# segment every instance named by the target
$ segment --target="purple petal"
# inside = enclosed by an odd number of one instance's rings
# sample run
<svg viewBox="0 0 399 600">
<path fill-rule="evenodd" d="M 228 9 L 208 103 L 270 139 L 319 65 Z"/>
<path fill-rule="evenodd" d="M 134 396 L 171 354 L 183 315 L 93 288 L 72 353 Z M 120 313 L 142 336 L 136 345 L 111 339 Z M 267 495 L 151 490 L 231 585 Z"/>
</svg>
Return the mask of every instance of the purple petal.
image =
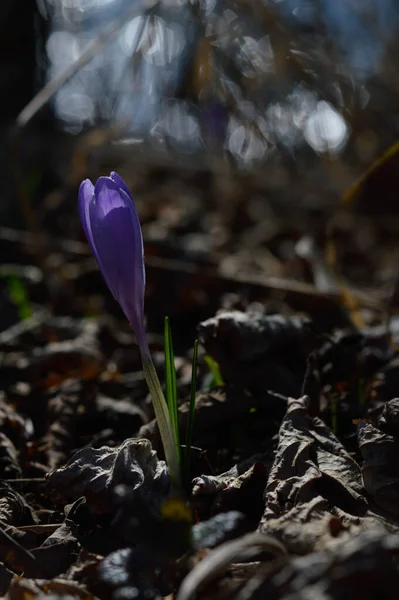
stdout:
<svg viewBox="0 0 399 600">
<path fill-rule="evenodd" d="M 111 289 L 110 282 L 106 272 L 103 270 L 102 265 L 101 258 L 98 253 L 96 246 L 93 239 L 90 212 L 90 208 L 93 203 L 95 203 L 95 196 L 94 194 L 95 188 L 90 180 L 87 179 L 81 183 L 78 194 L 78 204 L 81 222 L 83 229 L 92 252 L 102 272 L 104 278 L 108 287 Z"/>
<path fill-rule="evenodd" d="M 98 255 L 100 259 L 99 264 L 103 274 L 107 276 L 107 282 L 112 293 L 123 309 L 138 337 L 140 337 L 140 332 L 143 328 L 144 310 L 144 273 L 141 234 L 138 238 L 136 225 L 132 219 L 132 214 L 128 207 L 118 207 L 107 213 L 105 217 L 99 218 L 94 206 L 91 206 L 91 217 L 93 238 Z"/>
<path fill-rule="evenodd" d="M 86 236 L 90 244 L 92 245 L 91 233 L 89 215 L 88 213 L 89 205 L 94 196 L 94 187 L 92 183 L 89 179 L 85 179 L 81 184 L 79 188 L 78 197 L 78 204 L 81 222 Z"/>
<path fill-rule="evenodd" d="M 115 208 L 124 207 L 133 202 L 129 195 L 128 195 L 109 177 L 100 177 L 97 181 L 94 189 L 95 201 L 99 211 L 103 214 L 103 218 L 109 212 Z"/>
<path fill-rule="evenodd" d="M 79 191 L 79 207 L 83 226 L 94 255 L 110 290 L 123 309 L 135 332 L 141 347 L 146 346 L 146 341 L 144 325 L 144 299 L 145 277 L 142 236 L 140 224 L 134 203 L 125 185 L 108 177 L 100 177 L 94 188 L 94 195 L 92 183 L 83 182 Z"/>
<path fill-rule="evenodd" d="M 112 171 L 110 174 L 110 178 L 118 185 L 118 187 L 124 190 L 131 199 L 131 194 L 124 181 L 116 172 Z"/>
</svg>

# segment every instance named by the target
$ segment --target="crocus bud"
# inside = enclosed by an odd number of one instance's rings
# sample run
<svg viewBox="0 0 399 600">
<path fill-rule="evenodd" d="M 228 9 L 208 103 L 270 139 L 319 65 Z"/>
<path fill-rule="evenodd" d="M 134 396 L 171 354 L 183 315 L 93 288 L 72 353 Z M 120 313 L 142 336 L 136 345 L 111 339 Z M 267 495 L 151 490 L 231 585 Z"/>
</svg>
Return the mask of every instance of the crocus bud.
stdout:
<svg viewBox="0 0 399 600">
<path fill-rule="evenodd" d="M 135 333 L 142 353 L 147 354 L 148 347 L 144 323 L 144 304 L 145 274 L 143 244 L 140 222 L 133 200 L 125 183 L 117 173 L 111 172 L 110 177 L 100 177 L 95 185 L 88 179 L 81 183 L 78 196 L 80 217 L 85 234 L 105 280 L 111 292 L 123 310 Z"/>
<path fill-rule="evenodd" d="M 109 289 L 122 308 L 136 334 L 140 348 L 144 372 L 151 395 L 168 465 L 171 480 L 175 489 L 180 489 L 180 471 L 177 441 L 174 437 L 167 405 L 149 350 L 144 325 L 144 303 L 145 275 L 143 245 L 140 223 L 133 200 L 123 180 L 115 172 L 111 172 L 110 177 L 100 177 L 94 187 L 89 179 L 82 182 L 79 191 L 79 209 L 82 225 L 89 243 Z"/>
</svg>

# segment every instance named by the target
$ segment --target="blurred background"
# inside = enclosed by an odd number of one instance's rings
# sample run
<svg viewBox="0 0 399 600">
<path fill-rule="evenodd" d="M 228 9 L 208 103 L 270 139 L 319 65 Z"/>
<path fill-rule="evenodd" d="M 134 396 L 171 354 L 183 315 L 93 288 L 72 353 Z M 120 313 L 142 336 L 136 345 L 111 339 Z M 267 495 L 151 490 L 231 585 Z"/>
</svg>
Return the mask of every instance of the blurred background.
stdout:
<svg viewBox="0 0 399 600">
<path fill-rule="evenodd" d="M 260 301 L 287 303 L 293 310 L 306 310 L 312 297 L 339 297 L 353 322 L 380 323 L 395 306 L 398 250 L 397 143 L 399 138 L 398 3 L 392 0 L 125 0 L 3 0 L 0 16 L 1 71 L 1 130 L 0 161 L 4 173 L 0 207 L 2 268 L 7 280 L 5 295 L 1 328 L 15 320 L 15 298 L 26 292 L 32 302 L 46 299 L 54 312 L 71 312 L 70 296 L 77 314 L 101 313 L 104 293 L 90 300 L 90 307 L 75 301 L 96 276 L 77 218 L 76 193 L 80 180 L 118 170 L 130 186 L 142 220 L 149 274 L 148 311 L 154 316 L 173 313 L 193 326 L 223 304 L 231 306 Z M 178 293 L 160 303 L 158 291 L 166 279 Z M 14 277 L 15 290 L 10 292 L 9 277 Z M 99 275 L 94 287 L 104 291 Z M 320 310 L 325 319 L 326 307 L 321 301 Z"/>
</svg>

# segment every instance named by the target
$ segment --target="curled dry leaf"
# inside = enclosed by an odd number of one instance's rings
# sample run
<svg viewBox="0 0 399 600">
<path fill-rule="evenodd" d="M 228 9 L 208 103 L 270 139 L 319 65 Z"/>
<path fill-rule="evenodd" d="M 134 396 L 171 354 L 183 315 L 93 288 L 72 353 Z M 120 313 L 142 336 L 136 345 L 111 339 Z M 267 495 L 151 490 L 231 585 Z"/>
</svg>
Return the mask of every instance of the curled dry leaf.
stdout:
<svg viewBox="0 0 399 600">
<path fill-rule="evenodd" d="M 22 473 L 21 468 L 19 464 L 18 455 L 17 451 L 14 445 L 10 440 L 5 434 L 0 432 L 0 475 L 2 478 L 9 479 L 21 477 Z"/>
<path fill-rule="evenodd" d="M 76 558 L 81 547 L 76 536 L 75 527 L 74 523 L 67 518 L 62 525 L 51 535 L 45 541 L 41 546 L 32 550 L 35 561 L 29 564 L 23 574 L 28 577 L 40 577 L 51 578 L 65 572 L 71 565 Z"/>
<path fill-rule="evenodd" d="M 280 427 L 278 448 L 265 492 L 266 506 L 260 529 L 272 533 L 280 531 L 285 543 L 289 543 L 290 551 L 300 553 L 311 550 L 323 531 L 327 534 L 329 521 L 334 514 L 350 522 L 358 522 L 360 516 L 364 515 L 367 507 L 363 489 L 360 468 L 331 431 L 318 417 L 310 417 L 308 413 L 308 397 L 303 397 L 297 400 L 291 400 L 285 417 Z"/>
<path fill-rule="evenodd" d="M 378 420 L 378 425 L 380 429 L 389 434 L 396 437 L 399 436 L 399 398 L 395 398 L 383 405 L 383 408 Z"/>
<path fill-rule="evenodd" d="M 200 324 L 199 329 L 201 341 L 207 349 L 218 349 L 221 355 L 228 350 L 228 355 L 238 362 L 252 362 L 279 349 L 289 347 L 293 344 L 301 344 L 304 348 L 312 337 L 310 326 L 311 322 L 308 318 L 295 316 L 291 317 L 285 317 L 281 315 L 266 315 L 256 312 L 226 311 Z M 218 361 L 218 356 L 214 356 Z"/>
<path fill-rule="evenodd" d="M 330 429 L 317 417 L 310 417 L 307 410 L 308 400 L 306 396 L 296 400 L 291 400 L 285 417 L 280 427 L 278 447 L 266 490 L 266 518 L 279 516 L 295 505 L 312 500 L 321 494 L 331 506 L 337 506 L 354 514 L 364 511 L 365 501 L 360 469 Z"/>
<path fill-rule="evenodd" d="M 93 430 L 93 425 L 100 430 L 110 429 L 113 439 L 125 439 L 138 431 L 145 418 L 140 408 L 130 401 L 106 397 L 96 392 L 91 385 L 77 380 L 70 380 L 62 383 L 57 394 L 50 399 L 47 406 L 48 417 L 51 422 L 48 429 L 39 444 L 41 452 L 45 452 L 50 471 L 54 470 L 64 464 L 71 454 L 71 450 L 78 448 L 82 445 L 82 437 L 85 441 L 87 434 Z"/>
<path fill-rule="evenodd" d="M 199 337 L 206 350 L 219 364 L 223 376 L 226 381 L 237 383 L 249 389 L 271 389 L 287 395 L 298 394 L 304 373 L 307 356 L 314 346 L 314 336 L 311 330 L 311 321 L 304 317 L 286 317 L 279 315 L 270 316 L 259 313 L 246 313 L 238 311 L 220 312 L 220 314 L 200 324 L 199 329 Z"/>
<path fill-rule="evenodd" d="M 193 487 L 192 496 L 213 494 L 224 490 L 230 487 L 238 487 L 243 480 L 250 476 L 251 471 L 256 464 L 264 465 L 265 455 L 259 454 L 246 459 L 235 465 L 226 472 L 216 476 L 210 475 L 203 475 L 192 480 Z"/>
<path fill-rule="evenodd" d="M 399 399 L 393 399 L 386 404 L 376 426 L 368 422 L 361 421 L 357 428 L 358 442 L 363 459 L 362 471 L 365 488 L 377 506 L 397 517 L 399 516 L 399 465 L 398 461 L 399 451 Z"/>
<path fill-rule="evenodd" d="M 0 522 L 3 524 L 9 524 L 14 526 L 23 525 L 30 525 L 35 523 L 31 509 L 24 497 L 20 494 L 10 485 L 4 481 L 0 481 Z"/>
<path fill-rule="evenodd" d="M 210 504 L 205 497 L 213 496 L 211 511 L 225 514 L 231 511 L 240 511 L 244 513 L 250 524 L 250 528 L 256 528 L 264 510 L 263 495 L 272 461 L 268 454 L 258 454 L 242 461 L 226 472 L 216 476 L 208 475 L 203 475 L 194 479 L 192 495 L 197 509 L 201 514 L 201 506 Z"/>
<path fill-rule="evenodd" d="M 51 485 L 66 497 L 72 500 L 85 496 L 91 508 L 97 512 L 109 512 L 113 506 L 112 494 L 117 486 L 124 485 L 133 490 L 138 490 L 138 494 L 145 493 L 156 482 L 162 481 L 166 490 L 168 486 L 168 478 L 165 463 L 159 460 L 149 441 L 144 439 L 127 439 L 118 448 L 102 447 L 97 449 L 91 448 L 85 448 L 77 452 L 65 466 L 52 472 L 48 477 Z"/>
</svg>

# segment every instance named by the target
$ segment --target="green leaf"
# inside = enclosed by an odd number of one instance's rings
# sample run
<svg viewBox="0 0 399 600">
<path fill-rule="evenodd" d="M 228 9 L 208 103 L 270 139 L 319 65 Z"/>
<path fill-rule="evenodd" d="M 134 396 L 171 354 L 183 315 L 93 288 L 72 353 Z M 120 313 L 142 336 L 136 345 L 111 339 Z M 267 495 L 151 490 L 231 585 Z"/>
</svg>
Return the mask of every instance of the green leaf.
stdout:
<svg viewBox="0 0 399 600">
<path fill-rule="evenodd" d="M 151 396 L 155 414 L 161 437 L 171 481 L 176 493 L 179 494 L 181 489 L 181 465 L 176 446 L 176 442 L 167 405 L 150 353 L 141 351 L 141 354 L 144 373 Z"/>
<path fill-rule="evenodd" d="M 181 455 L 179 431 L 179 421 L 178 412 L 177 391 L 176 374 L 171 329 L 168 317 L 165 317 L 164 338 L 165 368 L 165 374 L 166 398 L 176 449 L 180 464 L 181 464 Z"/>
<path fill-rule="evenodd" d="M 15 275 L 11 275 L 7 277 L 7 284 L 10 296 L 18 311 L 19 317 L 22 320 L 26 319 L 32 316 L 32 312 L 26 287 L 22 279 Z"/>
<path fill-rule="evenodd" d="M 198 340 L 195 340 L 194 344 L 192 364 L 192 371 L 190 391 L 190 400 L 186 431 L 185 448 L 185 466 L 187 477 L 188 478 L 190 470 L 191 450 L 193 432 L 195 413 L 195 406 L 197 382 L 197 370 L 198 348 Z"/>
<path fill-rule="evenodd" d="M 205 355 L 205 361 L 212 375 L 212 380 L 211 385 L 220 386 L 224 385 L 224 381 L 220 370 L 219 364 L 209 355 Z"/>
</svg>

